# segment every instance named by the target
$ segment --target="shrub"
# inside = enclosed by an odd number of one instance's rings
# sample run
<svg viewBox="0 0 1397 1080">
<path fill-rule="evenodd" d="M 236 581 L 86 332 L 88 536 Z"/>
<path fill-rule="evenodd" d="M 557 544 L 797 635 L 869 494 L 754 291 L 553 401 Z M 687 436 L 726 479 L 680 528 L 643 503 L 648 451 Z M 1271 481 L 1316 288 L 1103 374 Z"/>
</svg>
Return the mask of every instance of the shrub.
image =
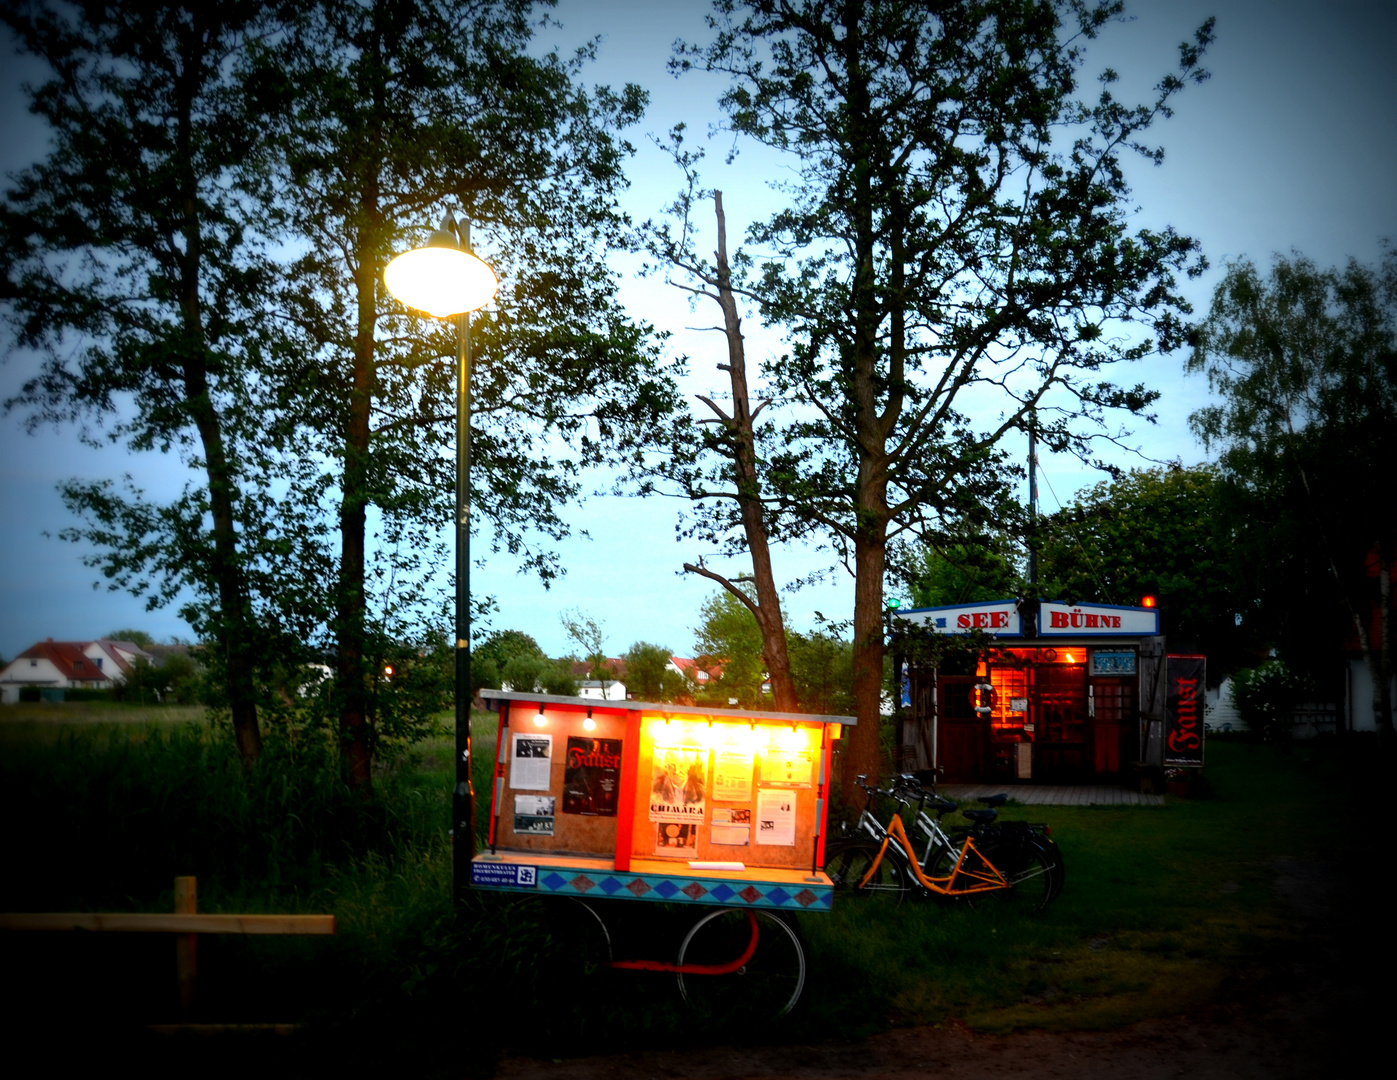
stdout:
<svg viewBox="0 0 1397 1080">
<path fill-rule="evenodd" d="M 1232 681 L 1233 704 L 1251 732 L 1265 742 L 1278 745 L 1287 745 L 1291 738 L 1295 708 L 1310 692 L 1308 681 L 1290 670 L 1283 660 L 1275 657 L 1258 667 L 1237 672 Z"/>
</svg>

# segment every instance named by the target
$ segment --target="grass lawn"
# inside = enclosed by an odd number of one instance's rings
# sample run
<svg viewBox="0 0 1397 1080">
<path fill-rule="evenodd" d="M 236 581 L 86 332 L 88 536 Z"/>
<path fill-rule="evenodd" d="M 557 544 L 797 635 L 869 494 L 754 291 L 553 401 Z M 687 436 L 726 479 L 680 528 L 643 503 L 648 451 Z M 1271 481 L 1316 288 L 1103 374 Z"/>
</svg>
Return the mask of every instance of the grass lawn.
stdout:
<svg viewBox="0 0 1397 1080">
<path fill-rule="evenodd" d="M 336 939 L 201 939 L 201 1011 L 205 1020 L 308 1020 L 316 1054 L 353 1044 L 356 1061 L 394 1061 L 410 1045 L 424 1071 L 457 1069 L 452 1033 L 467 1016 L 476 1057 L 508 1048 L 548 1057 L 730 1037 L 728 1032 L 699 1033 L 679 1006 L 672 976 L 583 970 L 569 906 L 497 895 L 475 895 L 462 923 L 451 918 L 448 824 L 454 743 L 444 733 L 382 763 L 371 804 L 346 794 L 315 745 L 273 740 L 255 783 L 247 780 L 209 726 L 162 710 L 154 726 L 86 706 L 57 721 L 43 705 L 0 709 L 0 814 L 28 826 L 16 833 L 0 903 L 10 910 L 169 910 L 174 874 L 197 873 L 202 911 L 333 911 L 340 924 Z M 1340 756 L 1334 746 L 1281 751 L 1251 744 L 1214 742 L 1206 771 L 1216 797 L 1155 807 L 1006 808 L 1006 815 L 1049 821 L 1066 860 L 1066 889 L 1041 916 L 929 903 L 892 908 L 847 902 L 828 915 L 799 917 L 812 965 L 804 1001 L 782 1030 L 755 1033 L 757 1038 L 813 1040 L 955 1019 L 978 1031 L 1098 1029 L 1220 1004 L 1285 975 L 1312 944 L 1276 886 L 1288 865 L 1329 863 L 1359 854 L 1376 839 L 1362 825 L 1375 817 L 1344 788 L 1357 763 L 1382 776 L 1376 755 Z M 90 971 L 78 993 L 67 978 L 32 983 L 33 1001 L 54 992 L 72 1016 L 89 1007 L 128 1021 L 170 1019 L 173 991 L 167 949 L 158 943 L 52 942 L 42 947 L 62 954 L 54 969 Z M 659 958 L 669 958 L 694 914 L 651 904 L 613 904 L 615 916 Z M 475 779 L 482 830 L 488 814 L 496 718 L 478 713 L 474 721 Z M 1336 831 L 1339 807 L 1357 824 Z"/>
<path fill-rule="evenodd" d="M 1306 942 L 1295 914 L 1275 889 L 1286 859 L 1323 860 L 1336 856 L 1333 829 L 1314 809 L 1334 799 L 1331 782 L 1304 752 L 1286 756 L 1271 748 L 1218 742 L 1209 748 L 1207 772 L 1217 797 L 1198 801 L 1171 800 L 1164 807 L 1007 808 L 1005 816 L 1049 821 L 1066 860 L 1066 888 L 1048 912 L 1028 918 L 986 907 L 972 911 L 937 903 L 865 910 L 848 903 L 824 922 L 806 920 L 824 980 L 862 981 L 870 993 L 853 1003 L 865 1028 L 959 1019 L 975 1030 L 998 1032 L 1025 1027 L 1058 1030 L 1105 1028 L 1219 1002 L 1246 981 L 1266 979 L 1287 966 Z"/>
</svg>

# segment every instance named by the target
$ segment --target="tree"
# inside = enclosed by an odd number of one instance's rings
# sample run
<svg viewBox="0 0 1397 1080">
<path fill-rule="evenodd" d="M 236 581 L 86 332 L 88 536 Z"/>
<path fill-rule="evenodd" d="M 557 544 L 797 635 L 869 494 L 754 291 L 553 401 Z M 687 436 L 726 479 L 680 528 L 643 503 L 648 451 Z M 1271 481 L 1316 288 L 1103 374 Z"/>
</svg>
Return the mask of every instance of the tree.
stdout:
<svg viewBox="0 0 1397 1080">
<path fill-rule="evenodd" d="M 731 592 L 724 591 L 709 598 L 700 608 L 701 623 L 695 629 L 696 660 L 699 668 L 704 670 L 721 667 L 720 677 L 696 688 L 696 701 L 724 705 L 732 703 L 744 708 L 761 707 L 766 673 L 764 666 L 764 642 L 761 630 L 749 606 L 735 598 Z"/>
<path fill-rule="evenodd" d="M 386 294 L 381 273 L 392 255 L 407 248 L 449 207 L 461 208 L 476 228 L 474 244 L 503 280 L 493 308 L 474 319 L 472 522 L 488 521 L 493 543 L 546 578 L 561 571 L 547 543 L 568 532 L 559 508 L 578 494 L 581 469 L 632 451 L 657 429 L 674 400 L 648 328 L 627 319 L 614 298 L 615 280 L 600 253 L 623 239 L 616 199 L 629 146 L 615 133 L 638 118 L 644 99 L 637 87 L 583 89 L 577 81 L 589 49 L 568 60 L 535 47 L 533 5 L 527 0 L 372 0 L 311 5 L 284 40 L 270 43 L 261 66 L 260 93 L 282 105 L 277 133 L 285 167 L 277 195 L 307 249 L 289 269 L 281 303 L 320 363 L 315 381 L 301 389 L 299 419 L 315 436 L 318 456 L 330 464 L 311 496 L 336 524 L 336 541 L 322 551 L 333 586 L 326 605 L 337 659 L 335 709 L 351 784 L 367 790 L 374 737 L 367 677 L 386 642 L 412 637 L 433 616 L 431 579 L 445 555 L 436 537 L 453 515 L 454 456 L 441 451 L 452 442 L 455 393 L 455 328 L 418 319 Z"/>
<path fill-rule="evenodd" d="M 852 798 L 855 774 L 878 776 L 884 579 L 890 542 L 934 534 L 1001 502 L 1010 473 L 998 442 L 1036 414 L 1040 437 L 1051 449 L 1092 457 L 1092 437 L 1119 438 L 1106 421 L 1114 410 L 1145 414 L 1156 394 L 1107 380 L 1109 366 L 1179 345 L 1187 305 L 1176 289 L 1176 275 L 1201 269 L 1195 242 L 1172 231 L 1131 230 L 1124 157 L 1137 151 L 1157 163 L 1163 152 L 1144 146 L 1145 132 L 1187 82 L 1206 78 L 1198 62 L 1211 37 L 1211 20 L 1180 48 L 1180 73 L 1162 78 L 1150 103 L 1131 107 L 1113 97 L 1109 70 L 1093 103 L 1077 93 L 1084 44 L 1122 10 L 1114 0 L 988 0 L 927 6 L 864 0 L 716 0 L 709 45 L 680 44 L 672 67 L 726 74 L 732 83 L 721 99 L 733 132 L 790 155 L 789 205 L 751 230 L 734 292 L 755 302 L 764 320 L 785 330 L 792 351 L 764 366 L 770 393 L 790 409 L 779 442 L 763 449 L 763 487 L 772 539 L 825 538 L 854 577 L 853 676 L 858 721 L 844 764 L 844 793 Z"/>
<path fill-rule="evenodd" d="M 670 151 L 689 182 L 672 209 L 679 226 L 677 235 L 667 224 L 646 226 L 650 251 L 685 277 L 672 283 L 694 296 L 713 300 L 722 311 L 727 361 L 716 366 L 727 373 L 731 392 L 727 410 L 706 394 L 697 396 L 710 413 L 701 421 L 683 413 L 670 428 L 667 450 L 657 461 L 640 463 L 646 491 L 654 474 L 676 486 L 680 495 L 694 504 L 696 517 L 685 533 L 720 545 L 720 556 L 750 559 L 751 574 L 722 574 L 701 560 L 682 564 L 685 571 L 712 579 L 750 611 L 762 633 L 764 658 L 777 710 L 797 711 L 799 704 L 791 674 L 785 625 L 775 582 L 759 464 L 756 419 L 768 401 L 752 409 L 740 315 L 733 289 L 722 192 L 712 191 L 717 227 L 717 245 L 712 264 L 698 255 L 693 245 L 693 215 L 696 200 L 706 194 L 697 190 L 696 163 L 703 155 L 682 150 L 683 125 L 672 131 Z"/>
<path fill-rule="evenodd" d="M 1397 506 L 1385 496 L 1397 450 L 1397 252 L 1389 247 L 1377 268 L 1350 261 L 1345 267 L 1323 270 L 1304 257 L 1277 258 L 1266 280 L 1249 260 L 1232 264 L 1215 294 L 1210 314 L 1198 333 L 1187 370 L 1206 375 L 1216 402 L 1192 414 L 1191 425 L 1207 447 L 1218 447 L 1221 473 L 1246 500 L 1250 562 L 1269 582 L 1268 594 L 1280 634 L 1292 638 L 1286 655 L 1293 667 L 1304 659 L 1294 620 L 1273 602 L 1282 588 L 1292 594 L 1302 585 L 1318 591 L 1329 609 L 1342 613 L 1359 644 L 1373 679 L 1377 727 L 1389 737 L 1392 729 L 1391 569 L 1397 554 Z"/>
<path fill-rule="evenodd" d="M 508 629 L 494 632 L 472 652 L 472 673 L 473 693 L 484 687 L 499 689 L 504 681 L 503 673 L 512 659 L 519 656 L 543 658 L 545 654 L 534 638 L 521 631 Z"/>
<path fill-rule="evenodd" d="M 915 606 L 934 606 L 988 601 L 1018 595 L 1023 585 L 1020 576 L 1010 561 L 1012 556 L 1009 544 L 1002 535 L 988 536 L 977 543 L 961 541 L 923 549 L 918 565 L 914 566 L 909 588 Z"/>
<path fill-rule="evenodd" d="M 1207 464 L 1187 468 L 1177 465 L 1159 469 L 1134 470 L 1117 479 L 1102 482 L 1041 523 L 1039 533 L 1043 596 L 1136 606 L 1144 595 L 1153 595 L 1158 603 L 1161 628 L 1172 648 L 1199 649 L 1210 658 L 1209 675 L 1215 682 L 1253 656 L 1262 641 L 1255 616 L 1255 594 L 1249 590 L 1248 575 L 1235 556 L 1243 539 L 1245 517 L 1234 513 L 1215 468 Z"/>
<path fill-rule="evenodd" d="M 644 701 L 664 702 L 673 700 L 687 690 L 684 677 L 670 667 L 672 653 L 668 647 L 641 641 L 632 645 L 625 655 L 626 686 L 628 694 Z"/>
<path fill-rule="evenodd" d="M 606 682 L 613 676 L 605 651 L 605 634 L 601 623 L 593 617 L 575 609 L 560 613 L 560 620 L 567 636 L 577 644 L 588 667 L 588 678 L 602 683 L 603 697 L 606 697 Z"/>
<path fill-rule="evenodd" d="M 59 486 L 63 500 L 84 522 L 60 533 L 97 549 L 86 561 L 116 587 L 145 597 L 152 607 L 173 602 L 186 588 L 192 596 L 180 612 L 211 649 L 243 762 L 251 764 L 260 752 L 257 679 L 265 626 L 304 624 L 277 581 L 303 574 L 296 537 L 306 525 L 304 515 L 278 494 L 304 464 L 278 402 L 261 391 L 284 382 L 296 359 L 284 353 L 263 301 L 272 270 L 264 249 L 275 216 L 253 212 L 244 200 L 245 182 L 265 168 L 265 117 L 237 88 L 249 41 L 269 28 L 269 7 L 251 0 L 213 0 L 209 3 L 160 5 L 5 3 L 0 14 L 22 49 L 47 63 L 52 77 L 30 92 L 31 109 L 47 121 L 53 146 L 43 161 L 15 176 L 0 209 L 5 313 L 18 345 L 39 351 L 43 364 L 6 407 L 26 411 L 31 430 L 42 424 L 76 425 L 87 443 L 169 455 L 183 463 L 190 480 L 178 499 L 158 504 L 131 482 L 71 480 Z"/>
<path fill-rule="evenodd" d="M 803 710 L 810 713 L 826 715 L 852 715 L 854 707 L 852 692 L 852 651 L 850 643 L 829 632 L 817 631 L 808 634 L 790 633 L 788 643 L 793 679 Z"/>
<path fill-rule="evenodd" d="M 145 631 L 134 629 L 122 629 L 113 631 L 104 636 L 108 640 L 131 642 L 144 650 L 155 644 L 154 638 Z"/>
</svg>

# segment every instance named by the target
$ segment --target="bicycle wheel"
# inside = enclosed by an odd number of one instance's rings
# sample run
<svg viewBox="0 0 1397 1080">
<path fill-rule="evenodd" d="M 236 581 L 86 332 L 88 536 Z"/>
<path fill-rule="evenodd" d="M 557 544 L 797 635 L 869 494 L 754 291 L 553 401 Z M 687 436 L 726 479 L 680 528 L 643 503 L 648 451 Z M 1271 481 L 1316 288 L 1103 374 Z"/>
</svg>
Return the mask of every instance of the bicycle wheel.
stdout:
<svg viewBox="0 0 1397 1080">
<path fill-rule="evenodd" d="M 724 1026 L 761 1025 L 787 1015 L 798 1003 L 806 980 L 806 954 L 795 926 L 773 911 L 719 908 L 701 917 L 689 931 L 679 948 L 679 965 L 724 965 L 742 956 L 752 940 L 749 913 L 756 917 L 758 934 L 755 952 L 743 966 L 728 974 L 677 973 L 680 995 L 705 1020 Z"/>
<path fill-rule="evenodd" d="M 850 899 L 895 905 L 901 902 L 910 890 L 910 882 L 901 860 L 892 853 L 891 846 L 878 865 L 873 877 L 860 888 L 860 884 L 878 857 L 880 845 L 870 841 L 855 840 L 839 844 L 827 855 L 825 871 L 832 881 L 836 890 L 836 901 Z"/>
<path fill-rule="evenodd" d="M 1010 887 L 979 894 L 975 899 L 985 902 L 999 904 L 1028 912 L 1043 911 L 1060 891 L 1056 859 L 1036 840 L 1021 836 L 1001 836 L 986 839 L 980 847 L 984 857 L 1010 882 Z"/>
</svg>

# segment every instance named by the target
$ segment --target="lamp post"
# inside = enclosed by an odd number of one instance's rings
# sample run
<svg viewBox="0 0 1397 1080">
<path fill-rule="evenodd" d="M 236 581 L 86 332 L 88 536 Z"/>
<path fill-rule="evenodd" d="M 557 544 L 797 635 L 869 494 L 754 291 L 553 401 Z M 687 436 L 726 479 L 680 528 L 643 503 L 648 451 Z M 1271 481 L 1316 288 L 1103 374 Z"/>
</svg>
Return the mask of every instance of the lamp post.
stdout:
<svg viewBox="0 0 1397 1080">
<path fill-rule="evenodd" d="M 390 292 L 407 306 L 440 318 L 454 317 L 457 323 L 456 464 L 456 577 L 455 614 L 456 782 L 453 793 L 453 899 L 459 901 L 463 890 L 469 887 L 470 862 L 475 853 L 474 800 L 471 776 L 470 706 L 471 702 L 469 576 L 470 511 L 470 374 L 471 358 L 470 313 L 488 303 L 497 291 L 498 281 L 492 270 L 471 252 L 468 220 L 457 221 L 449 210 L 425 247 L 402 254 L 391 261 L 385 271 L 385 283 Z"/>
</svg>

